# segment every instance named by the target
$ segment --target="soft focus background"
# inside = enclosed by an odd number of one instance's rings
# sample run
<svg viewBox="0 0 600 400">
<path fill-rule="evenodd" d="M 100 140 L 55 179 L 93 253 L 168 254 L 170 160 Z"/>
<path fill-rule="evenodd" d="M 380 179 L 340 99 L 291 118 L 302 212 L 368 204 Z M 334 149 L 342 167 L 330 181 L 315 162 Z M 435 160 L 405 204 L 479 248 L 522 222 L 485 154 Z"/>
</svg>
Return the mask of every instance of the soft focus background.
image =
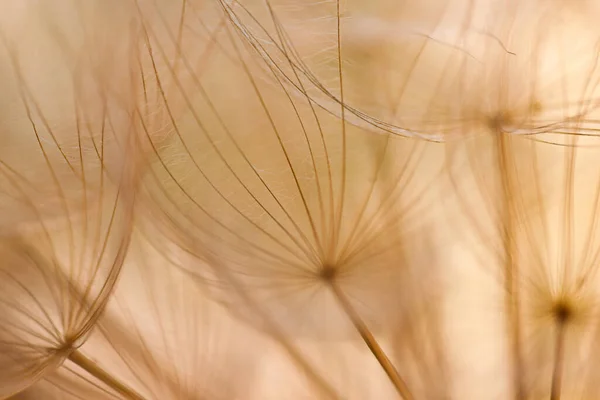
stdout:
<svg viewBox="0 0 600 400">
<path fill-rule="evenodd" d="M 600 142 L 597 137 L 598 47 L 597 1 L 523 0 L 327 1 L 299 0 L 18 0 L 0 1 L 0 398 L 44 400 L 81 399 L 258 399 L 598 399 L 598 267 L 600 248 L 596 231 L 600 198 Z"/>
</svg>

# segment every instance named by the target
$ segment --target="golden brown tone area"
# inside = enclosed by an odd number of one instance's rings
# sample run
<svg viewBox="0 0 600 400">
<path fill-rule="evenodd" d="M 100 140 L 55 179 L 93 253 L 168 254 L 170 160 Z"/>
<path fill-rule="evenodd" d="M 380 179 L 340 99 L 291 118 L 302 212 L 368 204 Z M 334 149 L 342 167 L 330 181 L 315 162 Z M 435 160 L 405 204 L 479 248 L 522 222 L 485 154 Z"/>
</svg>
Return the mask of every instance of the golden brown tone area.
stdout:
<svg viewBox="0 0 600 400">
<path fill-rule="evenodd" d="M 0 5 L 0 400 L 591 400 L 600 399 L 600 129 L 599 0 L 1 0 Z"/>
</svg>

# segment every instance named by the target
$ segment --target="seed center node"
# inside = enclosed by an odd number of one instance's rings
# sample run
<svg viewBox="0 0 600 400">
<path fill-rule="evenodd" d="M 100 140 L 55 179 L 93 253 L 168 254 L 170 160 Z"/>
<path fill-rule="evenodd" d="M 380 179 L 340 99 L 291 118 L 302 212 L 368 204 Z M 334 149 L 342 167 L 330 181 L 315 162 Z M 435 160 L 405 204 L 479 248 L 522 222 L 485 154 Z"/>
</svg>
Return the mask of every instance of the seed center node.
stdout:
<svg viewBox="0 0 600 400">
<path fill-rule="evenodd" d="M 333 281 L 335 277 L 337 272 L 335 268 L 331 265 L 327 264 L 321 268 L 319 275 L 324 281 L 329 282 Z"/>
</svg>

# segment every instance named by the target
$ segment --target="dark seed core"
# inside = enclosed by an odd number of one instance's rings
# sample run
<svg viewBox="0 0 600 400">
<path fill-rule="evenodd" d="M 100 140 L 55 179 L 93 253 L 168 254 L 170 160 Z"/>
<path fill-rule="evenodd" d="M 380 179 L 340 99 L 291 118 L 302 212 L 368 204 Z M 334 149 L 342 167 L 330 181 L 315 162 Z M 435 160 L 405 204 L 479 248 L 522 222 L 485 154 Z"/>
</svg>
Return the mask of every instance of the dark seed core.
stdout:
<svg viewBox="0 0 600 400">
<path fill-rule="evenodd" d="M 563 301 L 559 301 L 554 305 L 552 310 L 554 318 L 560 323 L 564 323 L 568 321 L 572 317 L 573 311 L 570 305 Z"/>
<path fill-rule="evenodd" d="M 320 271 L 319 276 L 325 281 L 329 282 L 333 280 L 335 278 L 336 274 L 336 270 L 333 266 L 329 265 L 323 265 L 323 266 Z"/>
</svg>

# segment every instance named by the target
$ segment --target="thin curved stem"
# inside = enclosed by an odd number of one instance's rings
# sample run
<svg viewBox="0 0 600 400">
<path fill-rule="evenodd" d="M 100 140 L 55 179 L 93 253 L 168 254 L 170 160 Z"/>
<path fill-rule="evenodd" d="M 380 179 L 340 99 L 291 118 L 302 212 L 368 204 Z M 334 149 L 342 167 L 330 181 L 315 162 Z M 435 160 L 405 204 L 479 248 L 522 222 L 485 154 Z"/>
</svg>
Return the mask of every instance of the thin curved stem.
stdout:
<svg viewBox="0 0 600 400">
<path fill-rule="evenodd" d="M 566 325 L 564 321 L 557 321 L 557 328 L 554 353 L 554 361 L 551 385 L 551 389 L 550 400 L 560 400 L 561 398 L 562 381 L 563 373 L 564 345 L 565 341 Z"/>
<path fill-rule="evenodd" d="M 505 251 L 504 258 L 504 266 L 508 328 L 511 340 L 511 350 L 513 361 L 513 376 L 515 388 L 515 400 L 523 400 L 525 396 L 523 380 L 524 369 L 522 363 L 520 308 L 519 277 L 518 263 L 515 259 L 517 251 L 516 247 L 515 228 L 517 221 L 515 201 L 516 201 L 512 179 L 512 166 L 508 158 L 511 148 L 511 137 L 498 130 L 496 143 L 497 159 L 500 175 L 502 194 L 502 217 L 504 225 L 502 229 L 502 237 Z"/>
<path fill-rule="evenodd" d="M 117 379 L 102 368 L 96 363 L 83 354 L 80 350 L 76 350 L 69 354 L 68 359 L 94 377 L 122 395 L 128 400 L 147 400 L 131 388 Z"/>
<path fill-rule="evenodd" d="M 405 400 L 415 400 L 406 383 L 392 363 L 373 335 L 348 300 L 341 289 L 334 282 L 330 282 L 331 289 L 335 297 L 344 311 L 351 320 L 352 323 L 373 355 L 377 360 L 400 395 Z"/>
</svg>

